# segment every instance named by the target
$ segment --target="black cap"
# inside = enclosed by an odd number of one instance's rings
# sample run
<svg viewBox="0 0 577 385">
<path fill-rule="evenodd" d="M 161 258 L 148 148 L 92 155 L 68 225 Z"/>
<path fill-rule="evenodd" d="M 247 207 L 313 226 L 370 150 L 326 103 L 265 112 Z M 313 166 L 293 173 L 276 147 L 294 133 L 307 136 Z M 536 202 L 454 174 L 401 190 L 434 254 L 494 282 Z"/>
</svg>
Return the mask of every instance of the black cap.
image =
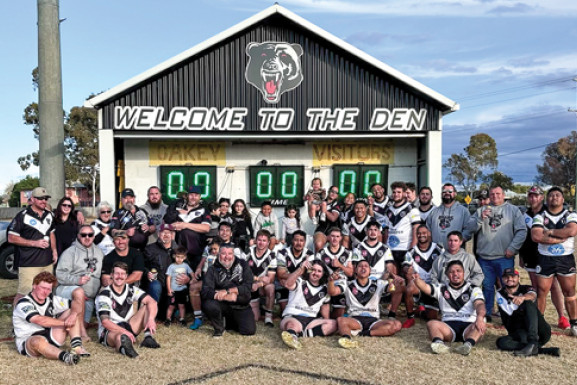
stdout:
<svg viewBox="0 0 577 385">
<path fill-rule="evenodd" d="M 508 276 L 512 275 L 519 276 L 519 271 L 513 268 L 507 268 L 503 270 L 502 276 Z"/>
<path fill-rule="evenodd" d="M 190 195 L 190 193 L 201 194 L 202 192 L 200 187 L 198 186 L 191 186 L 189 187 L 188 187 L 187 191 Z"/>
<path fill-rule="evenodd" d="M 122 191 L 121 196 L 123 198 L 129 196 L 135 197 L 135 195 L 133 189 L 129 188 L 126 188 Z"/>
<path fill-rule="evenodd" d="M 475 198 L 476 199 L 488 199 L 489 197 L 489 191 L 487 189 L 483 189 L 479 191 Z"/>
</svg>

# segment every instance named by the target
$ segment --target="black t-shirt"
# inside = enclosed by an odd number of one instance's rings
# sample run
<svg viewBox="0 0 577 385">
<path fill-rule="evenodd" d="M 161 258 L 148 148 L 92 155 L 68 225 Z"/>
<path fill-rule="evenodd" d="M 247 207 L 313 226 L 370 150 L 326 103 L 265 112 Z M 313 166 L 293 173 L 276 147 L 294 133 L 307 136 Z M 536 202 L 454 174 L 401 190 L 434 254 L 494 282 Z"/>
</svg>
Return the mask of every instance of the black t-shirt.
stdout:
<svg viewBox="0 0 577 385">
<path fill-rule="evenodd" d="M 185 229 L 177 232 L 177 243 L 185 247 L 187 251 L 188 262 L 194 270 L 200 261 L 204 248 L 206 245 L 206 234 L 197 232 L 189 229 Z M 180 214 L 179 216 L 182 220 L 184 222 L 196 224 L 201 224 L 206 223 L 210 225 L 212 221 L 209 213 L 203 206 L 199 206 L 192 209 L 185 214 Z"/>
<path fill-rule="evenodd" d="M 54 231 L 54 217 L 52 213 L 46 210 L 40 217 L 30 206 L 16 215 L 8 227 L 8 234 L 19 236 L 27 240 L 40 240 L 45 237 L 49 237 L 50 233 Z M 18 267 L 41 267 L 50 265 L 52 262 L 52 251 L 50 247 L 43 249 L 32 247 L 28 247 L 16 246 L 18 258 Z"/>
<path fill-rule="evenodd" d="M 70 217 L 64 222 L 55 221 L 55 233 L 57 250 L 59 257 L 63 252 L 63 251 L 70 247 L 77 237 L 78 231 L 78 222 Z M 69 215 L 75 215 L 73 212 Z"/>
<path fill-rule="evenodd" d="M 117 261 L 125 262 L 128 266 L 128 272 L 129 276 L 133 271 L 145 271 L 144 261 L 143 257 L 140 251 L 129 247 L 129 251 L 127 255 L 123 257 L 118 255 L 116 250 L 117 249 L 113 250 L 104 257 L 102 269 L 102 274 L 111 275 L 113 266 Z"/>
</svg>

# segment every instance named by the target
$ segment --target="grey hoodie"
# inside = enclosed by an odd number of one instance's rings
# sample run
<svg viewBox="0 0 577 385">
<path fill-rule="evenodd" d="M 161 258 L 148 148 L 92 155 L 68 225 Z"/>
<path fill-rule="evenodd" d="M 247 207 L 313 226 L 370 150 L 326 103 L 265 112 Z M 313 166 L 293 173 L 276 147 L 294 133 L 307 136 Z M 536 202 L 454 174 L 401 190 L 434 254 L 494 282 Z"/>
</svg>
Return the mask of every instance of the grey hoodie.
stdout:
<svg viewBox="0 0 577 385">
<path fill-rule="evenodd" d="M 95 298 L 100 287 L 100 279 L 103 260 L 104 256 L 101 249 L 94 244 L 89 248 L 84 247 L 80 242 L 76 241 L 70 247 L 63 252 L 58 261 L 56 272 L 56 276 L 60 285 L 65 286 L 78 286 L 79 279 L 84 275 L 90 274 L 90 280 L 82 286 L 85 292 L 86 297 L 91 298 Z"/>
<path fill-rule="evenodd" d="M 456 230 L 461 232 L 465 242 L 470 239 L 475 229 L 475 223 L 471 219 L 470 213 L 466 207 L 455 201 L 450 207 L 446 207 L 442 204 L 432 209 L 426 220 L 426 226 L 431 230 L 432 241 L 446 248 L 447 235 L 451 232 Z"/>
<path fill-rule="evenodd" d="M 517 254 L 524 242 L 527 235 L 527 229 L 524 217 L 519 208 L 508 203 L 505 203 L 499 206 L 489 205 L 492 213 L 486 218 L 482 219 L 482 211 L 488 207 L 486 206 L 479 208 L 473 217 L 476 223 L 478 232 L 477 239 L 477 255 L 481 258 L 488 260 L 493 260 L 503 258 L 507 250 L 510 250 L 513 254 Z"/>
<path fill-rule="evenodd" d="M 473 255 L 469 254 L 462 248 L 455 254 L 450 254 L 446 249 L 434 262 L 431 273 L 432 284 L 442 283 L 443 284 L 448 284 L 448 278 L 445 273 L 446 266 L 450 261 L 459 260 L 463 263 L 464 271 L 464 278 L 465 282 L 470 282 L 472 286 L 481 287 L 484 277 L 483 271 Z"/>
</svg>

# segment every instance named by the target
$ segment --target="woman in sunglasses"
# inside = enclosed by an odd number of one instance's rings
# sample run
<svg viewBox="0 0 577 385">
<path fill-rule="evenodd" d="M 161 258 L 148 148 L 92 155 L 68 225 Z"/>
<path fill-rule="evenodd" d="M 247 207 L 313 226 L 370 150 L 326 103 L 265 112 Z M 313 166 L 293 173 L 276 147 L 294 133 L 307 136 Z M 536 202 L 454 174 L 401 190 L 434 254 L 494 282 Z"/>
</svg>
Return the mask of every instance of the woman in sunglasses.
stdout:
<svg viewBox="0 0 577 385">
<path fill-rule="evenodd" d="M 91 224 L 95 234 L 94 244 L 98 245 L 98 247 L 102 250 L 104 255 L 108 254 L 111 251 L 115 248 L 112 237 L 110 233 L 110 227 L 113 209 L 113 208 L 107 201 L 101 201 L 97 208 L 98 218 Z"/>
<path fill-rule="evenodd" d="M 55 229 L 56 245 L 52 246 L 52 249 L 56 248 L 57 255 L 60 256 L 66 249 L 72 245 L 78 233 L 78 229 L 80 224 L 78 220 L 73 201 L 69 197 L 64 197 L 59 201 L 54 213 L 55 219 Z"/>
</svg>

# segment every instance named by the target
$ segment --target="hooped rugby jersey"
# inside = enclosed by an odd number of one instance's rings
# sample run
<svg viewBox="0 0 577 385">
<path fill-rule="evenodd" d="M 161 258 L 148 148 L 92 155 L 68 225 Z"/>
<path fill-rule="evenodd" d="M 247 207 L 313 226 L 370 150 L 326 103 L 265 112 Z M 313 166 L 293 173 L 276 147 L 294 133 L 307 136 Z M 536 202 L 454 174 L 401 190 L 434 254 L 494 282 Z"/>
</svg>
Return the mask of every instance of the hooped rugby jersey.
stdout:
<svg viewBox="0 0 577 385">
<path fill-rule="evenodd" d="M 328 244 L 316 254 L 315 259 L 323 261 L 327 267 L 330 274 L 333 274 L 335 270 L 331 262 L 336 259 L 344 266 L 347 267 L 352 261 L 352 253 L 341 245 L 336 253 L 332 253 Z M 340 274 L 342 278 L 346 278 L 346 275 L 341 270 Z"/>
<path fill-rule="evenodd" d="M 359 224 L 353 215 L 343 226 L 343 235 L 348 236 L 350 240 L 350 245 L 351 249 L 354 248 L 364 240 L 366 236 L 366 225 L 370 222 L 375 220 L 375 218 L 367 215 L 364 220 Z"/>
<path fill-rule="evenodd" d="M 432 242 L 428 249 L 424 251 L 419 249 L 418 245 L 415 246 L 407 252 L 403 265 L 412 266 L 414 271 L 419 274 L 420 278 L 427 283 L 431 284 L 431 275 L 434 262 L 444 251 L 442 247 L 433 242 Z"/>
<path fill-rule="evenodd" d="M 564 210 L 560 213 L 556 215 L 552 214 L 548 210 L 544 210 L 536 215 L 533 219 L 533 227 L 542 227 L 549 230 L 556 229 L 563 229 L 568 223 L 577 223 L 577 214 L 573 212 L 569 212 L 568 210 Z M 546 244 L 538 243 L 538 250 L 540 254 L 548 256 L 555 256 L 572 255 L 574 252 L 574 237 L 569 237 L 565 242 L 557 244 Z"/>
<path fill-rule="evenodd" d="M 379 305 L 383 292 L 388 288 L 388 282 L 379 279 L 377 280 L 369 280 L 367 286 L 361 286 L 356 279 L 355 280 L 349 281 L 340 280 L 334 283 L 335 285 L 341 288 L 342 292 L 345 296 L 347 308 L 347 313 L 351 316 L 367 316 L 376 318 L 380 318 L 380 312 Z"/>
<path fill-rule="evenodd" d="M 497 291 L 496 295 L 497 303 L 500 309 L 510 316 L 519 308 L 519 305 L 513 304 L 512 299 L 507 292 L 505 286 L 501 290 Z M 524 295 L 528 293 L 533 293 L 537 296 L 536 290 L 532 286 L 528 285 L 519 285 L 518 290 L 511 295 L 515 296 Z"/>
<path fill-rule="evenodd" d="M 386 215 L 388 220 L 389 234 L 387 243 L 391 250 L 409 250 L 412 241 L 413 225 L 420 223 L 421 219 L 418 210 L 413 207 L 411 203 L 407 202 L 399 207 L 392 205 L 387 207 Z"/>
<path fill-rule="evenodd" d="M 475 322 L 477 314 L 475 309 L 474 302 L 478 300 L 485 301 L 481 288 L 471 286 L 470 283 L 466 283 L 457 290 L 449 285 L 441 285 L 439 284 L 431 285 L 432 291 L 431 296 L 439 301 L 439 307 L 443 322 L 452 321 Z"/>
<path fill-rule="evenodd" d="M 270 272 L 276 272 L 277 266 L 277 262 L 275 253 L 271 250 L 267 249 L 263 256 L 259 258 L 256 255 L 256 246 L 251 246 L 246 260 L 253 273 L 254 276 L 261 278 L 266 276 Z"/>
<path fill-rule="evenodd" d="M 102 316 L 108 316 L 111 321 L 117 324 L 121 322 L 129 322 L 132 316 L 136 313 L 147 293 L 138 287 L 131 284 L 126 284 L 119 294 L 113 290 L 112 285 L 103 288 L 95 300 L 96 313 L 99 325 L 98 334 L 101 335 L 104 330 L 102 323 Z"/>
<path fill-rule="evenodd" d="M 330 297 L 328 294 L 328 290 L 326 285 L 315 286 L 306 280 L 299 277 L 296 282 L 296 286 L 294 290 L 289 291 L 289 297 L 287 305 L 282 315 L 283 317 L 293 315 L 311 317 L 317 317 L 320 310 L 323 304 L 329 303 Z"/>
<path fill-rule="evenodd" d="M 314 253 L 310 250 L 306 248 L 302 251 L 300 258 L 296 258 L 293 253 L 292 248 L 290 246 L 277 251 L 277 267 L 280 268 L 281 267 L 286 268 L 289 273 L 290 274 L 297 270 L 300 266 L 305 260 L 312 261 L 314 258 Z"/>
<path fill-rule="evenodd" d="M 353 261 L 366 260 L 371 267 L 370 279 L 372 280 L 381 279 L 386 269 L 386 263 L 395 261 L 389 248 L 381 242 L 377 242 L 374 246 L 370 246 L 365 242 L 361 242 L 353 251 Z"/>
<path fill-rule="evenodd" d="M 31 318 L 38 315 L 47 317 L 58 318 L 62 313 L 70 308 L 70 300 L 51 294 L 46 299 L 43 304 L 37 303 L 30 293 L 18 301 L 13 313 L 13 324 L 15 337 L 15 341 L 18 351 L 22 350 L 23 345 L 29 337 L 38 332 L 45 330 L 43 326 L 30 322 Z"/>
</svg>

